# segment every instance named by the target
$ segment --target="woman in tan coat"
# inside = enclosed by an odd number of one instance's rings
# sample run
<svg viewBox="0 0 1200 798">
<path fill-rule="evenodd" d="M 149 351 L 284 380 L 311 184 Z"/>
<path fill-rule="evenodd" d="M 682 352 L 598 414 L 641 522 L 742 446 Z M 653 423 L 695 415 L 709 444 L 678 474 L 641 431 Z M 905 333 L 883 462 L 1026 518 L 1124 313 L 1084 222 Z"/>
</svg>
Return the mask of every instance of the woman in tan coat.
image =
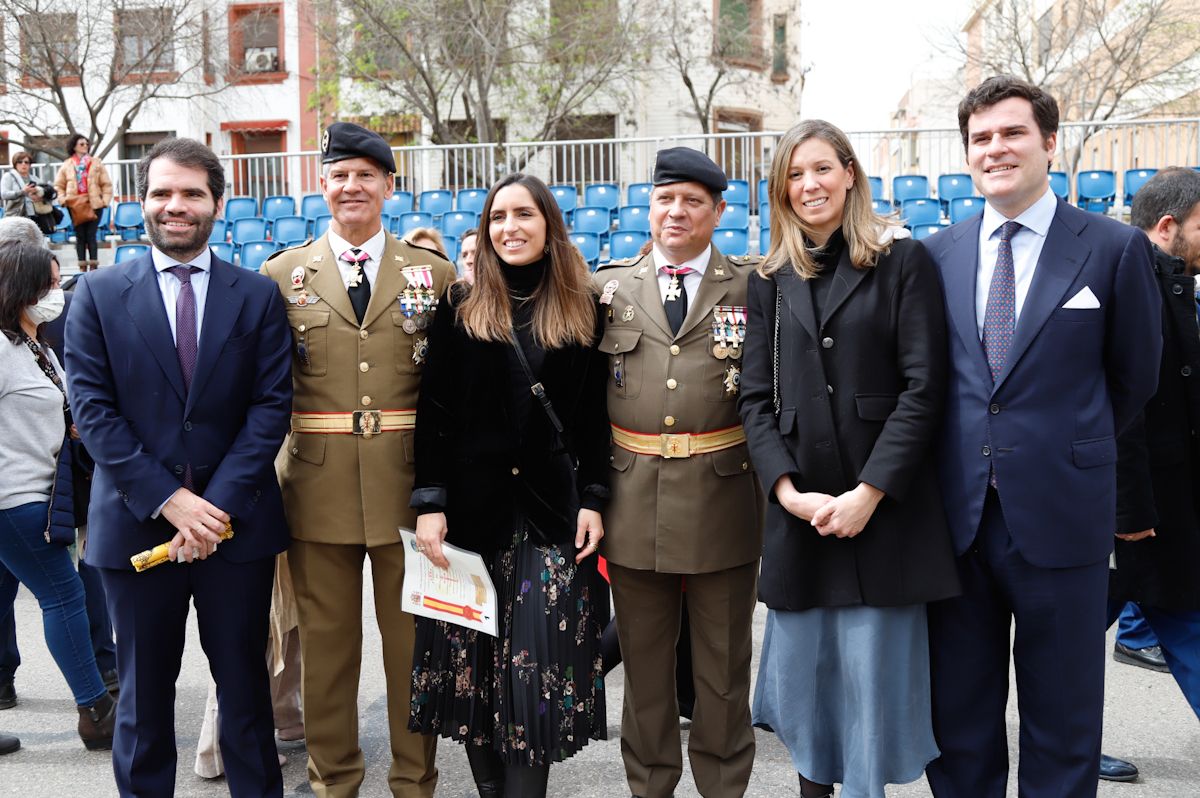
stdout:
<svg viewBox="0 0 1200 798">
<path fill-rule="evenodd" d="M 55 187 L 64 206 L 74 197 L 86 194 L 95 213 L 96 218 L 86 222 L 73 221 L 76 237 L 75 245 L 80 270 L 85 272 L 99 265 L 97 236 L 100 216 L 103 209 L 112 202 L 113 190 L 112 182 L 100 159 L 89 154 L 90 141 L 80 134 L 75 134 L 68 140 L 68 150 L 71 154 L 58 170 L 55 179 Z"/>
</svg>

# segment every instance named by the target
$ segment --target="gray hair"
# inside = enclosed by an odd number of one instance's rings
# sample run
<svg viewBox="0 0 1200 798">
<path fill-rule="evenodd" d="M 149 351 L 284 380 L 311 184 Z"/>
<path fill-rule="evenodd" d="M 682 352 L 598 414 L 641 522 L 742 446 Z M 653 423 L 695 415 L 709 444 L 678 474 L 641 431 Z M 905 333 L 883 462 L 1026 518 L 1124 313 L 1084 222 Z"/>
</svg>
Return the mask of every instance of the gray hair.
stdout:
<svg viewBox="0 0 1200 798">
<path fill-rule="evenodd" d="M 1164 216 L 1170 216 L 1179 223 L 1184 222 L 1200 202 L 1200 172 L 1180 167 L 1171 167 L 1160 170 L 1134 194 L 1131 209 L 1131 224 L 1145 231 L 1151 231 Z"/>
<path fill-rule="evenodd" d="M 42 248 L 48 248 L 46 239 L 37 224 L 31 218 L 19 216 L 7 216 L 0 219 L 0 245 L 17 243 Z"/>
</svg>

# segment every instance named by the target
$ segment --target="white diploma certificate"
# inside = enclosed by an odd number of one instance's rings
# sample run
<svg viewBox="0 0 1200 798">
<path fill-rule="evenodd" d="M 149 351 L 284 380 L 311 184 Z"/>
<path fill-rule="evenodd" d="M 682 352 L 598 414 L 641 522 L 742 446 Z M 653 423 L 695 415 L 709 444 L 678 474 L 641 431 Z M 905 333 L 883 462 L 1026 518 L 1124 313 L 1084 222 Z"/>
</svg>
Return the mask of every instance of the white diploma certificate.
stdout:
<svg viewBox="0 0 1200 798">
<path fill-rule="evenodd" d="M 415 534 L 412 530 L 401 528 L 400 532 L 405 548 L 405 574 L 403 584 L 402 610 L 409 613 L 454 624 L 488 634 L 494 637 L 498 636 L 496 592 L 481 555 L 443 542 L 442 551 L 449 563 L 449 569 L 438 568 L 422 553 L 417 551 Z"/>
</svg>

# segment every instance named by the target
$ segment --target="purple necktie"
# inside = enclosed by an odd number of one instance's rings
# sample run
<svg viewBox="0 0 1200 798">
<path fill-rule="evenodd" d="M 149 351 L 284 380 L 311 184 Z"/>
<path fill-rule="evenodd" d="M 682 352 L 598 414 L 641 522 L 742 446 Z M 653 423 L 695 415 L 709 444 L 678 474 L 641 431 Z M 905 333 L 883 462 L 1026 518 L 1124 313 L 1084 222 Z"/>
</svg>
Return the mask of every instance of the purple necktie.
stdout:
<svg viewBox="0 0 1200 798">
<path fill-rule="evenodd" d="M 198 345 L 196 319 L 196 303 L 191 278 L 193 274 L 200 271 L 199 267 L 178 265 L 167 269 L 180 281 L 180 288 L 176 300 L 175 316 L 176 320 L 176 344 L 177 354 L 183 377 L 185 391 L 189 391 L 197 359 Z"/>
<path fill-rule="evenodd" d="M 993 381 L 997 380 L 1004 366 L 1011 347 L 1015 326 L 1015 288 L 1014 261 L 1011 243 L 1012 238 L 1021 227 L 1017 221 L 1008 221 L 1002 227 L 996 262 L 990 285 L 986 306 L 982 341 Z"/>
</svg>

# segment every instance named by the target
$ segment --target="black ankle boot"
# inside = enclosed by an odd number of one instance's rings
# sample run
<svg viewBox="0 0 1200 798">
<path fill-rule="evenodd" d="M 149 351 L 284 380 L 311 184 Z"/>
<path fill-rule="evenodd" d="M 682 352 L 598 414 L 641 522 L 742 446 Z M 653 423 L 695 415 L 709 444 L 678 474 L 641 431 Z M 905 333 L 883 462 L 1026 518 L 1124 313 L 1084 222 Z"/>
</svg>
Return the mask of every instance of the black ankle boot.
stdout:
<svg viewBox="0 0 1200 798">
<path fill-rule="evenodd" d="M 505 765 L 496 752 L 488 745 L 477 746 L 467 743 L 466 750 L 468 760 L 477 788 L 479 798 L 505 798 Z"/>
<path fill-rule="evenodd" d="M 509 765 L 505 767 L 505 784 L 504 793 L 507 798 L 545 798 L 547 791 L 549 768 L 549 764 L 537 766 Z"/>
<path fill-rule="evenodd" d="M 105 693 L 93 706 L 78 706 L 78 732 L 87 750 L 111 750 L 115 725 L 116 703 L 109 694 Z"/>
</svg>

